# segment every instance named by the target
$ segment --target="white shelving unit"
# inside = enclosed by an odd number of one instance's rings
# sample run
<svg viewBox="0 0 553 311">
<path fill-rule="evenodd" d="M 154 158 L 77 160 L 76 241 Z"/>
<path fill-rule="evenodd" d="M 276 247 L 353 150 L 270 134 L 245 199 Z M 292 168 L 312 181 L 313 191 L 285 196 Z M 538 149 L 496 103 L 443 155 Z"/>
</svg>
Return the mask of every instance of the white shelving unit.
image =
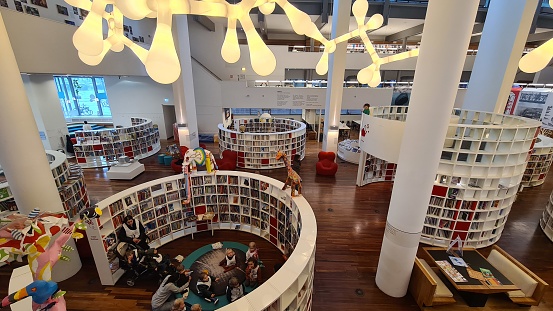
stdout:
<svg viewBox="0 0 553 311">
<path fill-rule="evenodd" d="M 303 159 L 305 155 L 306 133 L 306 125 L 301 122 L 293 120 L 273 118 L 267 119 L 252 118 L 250 119 L 236 119 L 233 124 L 234 130 L 225 128 L 223 124 L 219 124 L 219 147 L 221 152 L 225 150 L 232 150 L 238 152 L 237 166 L 242 168 L 257 169 L 271 169 L 284 167 L 284 163 L 275 159 L 276 153 L 279 149 L 287 154 L 290 161 L 294 155 L 300 155 L 300 159 Z M 242 127 L 244 132 L 237 131 Z"/>
<path fill-rule="evenodd" d="M 354 140 L 347 139 L 338 143 L 338 150 L 337 156 L 341 159 L 350 163 L 359 164 L 359 160 L 361 155 L 361 150 L 359 146 L 359 140 Z"/>
<path fill-rule="evenodd" d="M 540 226 L 547 237 L 552 241 L 553 241 L 553 192 L 550 196 L 545 208 L 543 212 L 542 219 L 540 219 Z"/>
<path fill-rule="evenodd" d="M 148 157 L 157 153 L 161 148 L 160 144 L 158 127 L 154 126 L 150 119 L 142 118 L 131 118 L 131 127 L 88 131 L 77 131 L 75 134 L 77 142 L 74 146 L 75 155 L 79 164 L 84 168 L 105 167 L 116 161 L 121 156 L 127 156 L 133 159 L 140 159 Z"/>
<path fill-rule="evenodd" d="M 282 251 L 287 251 L 291 254 L 288 260 L 276 274 L 242 299 L 220 309 L 224 311 L 235 310 L 271 310 L 275 311 L 296 310 L 310 310 L 313 284 L 315 245 L 317 230 L 314 214 L 309 204 L 302 196 L 292 198 L 289 190 L 281 190 L 283 183 L 271 178 L 252 173 L 229 171 L 220 171 L 216 175 L 199 172 L 190 177 L 192 201 L 185 205 L 182 200 L 187 197 L 186 186 L 187 179 L 181 174 L 151 181 L 131 188 L 105 199 L 96 205 L 103 210 L 102 217 L 88 222 L 87 233 L 102 285 L 114 285 L 123 273 L 111 252 L 117 241 L 117 231 L 125 215 L 130 214 L 142 221 L 150 238 L 152 247 L 158 247 L 181 237 L 198 232 L 212 230 L 241 230 L 261 237 L 269 241 Z M 210 220 L 196 220 L 197 215 L 214 214 Z"/>
<path fill-rule="evenodd" d="M 523 176 L 521 184 L 524 187 L 534 187 L 543 184 L 553 161 L 553 139 L 543 135 L 538 135 L 537 141 L 535 143 Z"/>
<path fill-rule="evenodd" d="M 512 205 L 518 191 L 541 125 L 539 121 L 514 116 L 456 109 L 452 115 L 459 117 L 459 121 L 450 125 L 445 141 L 428 208 L 421 239 L 423 243 L 439 246 L 447 246 L 451 240 L 459 237 L 469 246 L 479 248 L 485 247 L 495 243 L 500 237 Z M 393 181 L 395 177 L 395 164 L 387 162 L 364 153 L 358 175 L 358 185 L 385 180 Z M 372 110 L 372 115 L 386 119 L 404 121 L 407 117 L 407 108 L 387 107 L 377 107 Z M 379 175 L 384 169 L 384 175 Z"/>
</svg>

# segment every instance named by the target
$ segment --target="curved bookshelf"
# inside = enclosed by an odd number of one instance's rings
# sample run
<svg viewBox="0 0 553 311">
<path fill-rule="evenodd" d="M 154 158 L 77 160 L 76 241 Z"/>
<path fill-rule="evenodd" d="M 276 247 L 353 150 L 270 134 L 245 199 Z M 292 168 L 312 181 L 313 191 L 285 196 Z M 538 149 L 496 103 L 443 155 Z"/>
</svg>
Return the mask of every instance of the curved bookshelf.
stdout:
<svg viewBox="0 0 553 311">
<path fill-rule="evenodd" d="M 338 150 L 337 156 L 341 159 L 350 163 L 359 164 L 359 158 L 361 154 L 361 150 L 359 146 L 359 140 L 354 140 L 347 139 L 338 143 Z"/>
<path fill-rule="evenodd" d="M 219 309 L 223 311 L 262 310 L 280 311 L 291 310 L 311 310 L 317 225 L 313 211 L 303 196 L 291 197 L 290 190 L 281 190 L 283 183 L 268 177 L 251 173 L 232 171 L 218 171 L 216 175 L 202 172 L 192 175 L 190 188 L 193 200 L 189 203 L 182 203 L 187 194 L 186 180 L 183 175 L 175 175 L 151 181 L 128 189 L 100 202 L 96 205 L 104 211 L 99 219 L 88 221 L 87 233 L 102 285 L 113 285 L 124 274 L 112 252 L 117 242 L 117 231 L 125 215 L 130 214 L 142 221 L 151 240 L 150 246 L 158 247 L 181 237 L 203 231 L 218 230 L 238 230 L 257 235 L 269 241 L 283 252 L 287 251 L 290 255 L 288 260 L 279 271 L 248 295 L 236 302 Z M 210 220 L 196 220 L 197 215 L 214 215 Z"/>
<path fill-rule="evenodd" d="M 542 215 L 542 219 L 540 219 L 540 226 L 547 237 L 552 241 L 553 241 L 553 192 L 552 192 L 547 203 Z"/>
<path fill-rule="evenodd" d="M 553 161 L 553 139 L 543 135 L 538 135 L 538 137 L 531 154 L 522 179 L 521 185 L 524 187 L 534 187 L 543 184 Z"/>
<path fill-rule="evenodd" d="M 459 237 L 469 246 L 479 248 L 485 247 L 495 243 L 500 237 L 512 205 L 518 191 L 539 131 L 540 122 L 522 117 L 483 112 L 454 109 L 452 115 L 459 117 L 458 121 L 449 125 L 428 208 L 422 233 L 421 242 L 438 246 L 447 246 L 450 241 Z M 395 177 L 396 164 L 379 159 L 364 153 L 362 159 L 363 166 L 359 168 L 358 185 L 384 180 L 393 181 Z M 408 107 L 391 107 L 374 107 L 371 115 L 383 119 L 405 121 L 408 116 Z"/>
<path fill-rule="evenodd" d="M 74 146 L 75 155 L 79 164 L 84 168 L 105 167 L 118 160 L 119 157 L 124 156 L 134 159 L 140 159 L 148 157 L 155 154 L 161 149 L 158 128 L 154 125 L 150 119 L 142 118 L 131 118 L 131 126 L 112 129 L 108 129 L 88 131 L 75 131 L 77 142 Z"/>
<path fill-rule="evenodd" d="M 290 161 L 294 155 L 300 155 L 300 159 L 303 159 L 305 155 L 306 133 L 306 124 L 295 120 L 274 118 L 268 119 L 251 118 L 249 119 L 235 119 L 233 125 L 234 129 L 240 129 L 242 126 L 243 132 L 225 128 L 222 123 L 218 125 L 219 131 L 219 146 L 221 153 L 225 150 L 232 150 L 238 152 L 238 159 L 237 166 L 242 168 L 255 169 L 271 169 L 285 167 L 284 162 L 275 160 L 276 152 L 281 149 L 287 154 Z"/>
</svg>

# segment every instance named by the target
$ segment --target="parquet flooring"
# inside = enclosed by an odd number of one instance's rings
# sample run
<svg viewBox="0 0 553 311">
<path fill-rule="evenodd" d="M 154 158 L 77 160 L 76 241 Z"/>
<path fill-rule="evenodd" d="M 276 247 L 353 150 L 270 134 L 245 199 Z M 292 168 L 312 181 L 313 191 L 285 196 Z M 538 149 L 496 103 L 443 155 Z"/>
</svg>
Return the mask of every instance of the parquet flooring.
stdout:
<svg viewBox="0 0 553 311">
<path fill-rule="evenodd" d="M 355 187 L 357 166 L 339 160 L 339 170 L 334 179 L 315 175 L 315 165 L 320 145 L 309 140 L 306 157 L 299 172 L 303 180 L 303 194 L 310 203 L 316 215 L 318 228 L 315 281 L 312 310 L 346 310 L 350 311 L 373 310 L 419 310 L 410 294 L 402 298 L 391 298 L 380 291 L 374 282 L 392 187 L 392 183 L 378 183 L 362 187 Z M 540 229 L 538 223 L 550 193 L 553 189 L 553 172 L 543 185 L 525 190 L 520 194 L 513 206 L 499 245 L 550 284 L 553 284 L 553 245 Z M 74 277 L 59 285 L 68 292 L 66 296 L 68 310 L 150 310 L 150 298 L 157 285 L 154 279 L 142 279 L 132 289 L 121 282 L 110 287 L 100 285 L 92 258 L 83 258 L 83 269 Z M 269 242 L 242 232 L 228 231 L 216 231 L 213 237 L 208 233 L 198 233 L 193 241 L 189 236 L 170 243 L 161 248 L 161 252 L 173 255 L 186 254 L 203 245 L 223 240 L 246 243 L 252 240 L 257 241 L 262 251 L 262 257 L 267 267 L 263 277 L 269 277 L 273 271 L 270 267 L 282 260 L 278 252 Z M 157 160 L 154 156 L 140 161 L 146 165 L 146 172 L 131 181 L 109 181 L 106 176 L 107 168 L 84 170 L 88 191 L 93 203 L 132 186 L 151 180 L 174 174 L 169 167 L 157 164 Z M 471 310 L 522 310 L 498 294 L 489 300 L 486 308 L 471 308 Z M 21 265 L 16 263 L 0 269 L 0 296 L 7 295 L 7 284 L 12 267 Z M 530 308 L 534 310 L 553 310 L 553 289 L 548 289 L 541 306 Z M 283 181 L 286 176 L 285 169 L 259 172 Z M 437 307 L 433 310 L 468 310 L 459 297 L 459 305 Z M 219 150 L 214 144 L 207 145 L 216 154 Z M 362 289 L 363 295 L 356 295 L 356 289 Z M 481 250 L 487 255 L 489 248 Z"/>
</svg>

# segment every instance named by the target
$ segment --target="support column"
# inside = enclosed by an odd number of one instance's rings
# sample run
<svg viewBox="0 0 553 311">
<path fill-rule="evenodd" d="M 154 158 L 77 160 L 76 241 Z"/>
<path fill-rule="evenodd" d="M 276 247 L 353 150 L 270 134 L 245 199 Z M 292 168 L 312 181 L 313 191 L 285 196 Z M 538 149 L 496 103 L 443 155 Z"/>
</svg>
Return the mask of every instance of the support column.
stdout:
<svg viewBox="0 0 553 311">
<path fill-rule="evenodd" d="M 30 213 L 36 207 L 45 210 L 56 212 L 63 211 L 62 203 L 46 157 L 44 148 L 40 139 L 37 126 L 24 88 L 21 76 L 1 14 L 0 15 L 0 46 L 4 47 L 0 60 L 0 164 L 4 170 L 11 190 L 20 212 L 24 214 Z"/>
<path fill-rule="evenodd" d="M 337 153 L 340 117 L 343 91 L 347 46 L 347 42 L 342 42 L 337 45 L 334 53 L 330 54 L 329 59 L 329 67 L 325 109 L 323 150 Z M 342 0 L 333 2 L 333 8 L 331 37 L 335 38 L 341 35 L 349 32 L 349 25 L 352 5 L 352 0 Z"/>
<path fill-rule="evenodd" d="M 402 141 L 398 163 L 398 168 L 394 184 L 376 276 L 376 284 L 386 294 L 395 297 L 401 297 L 406 294 L 432 189 L 452 111 L 478 6 L 479 0 L 451 0 L 447 1 L 431 0 L 428 5 L 420 51 L 417 62 L 408 116 Z"/>
<path fill-rule="evenodd" d="M 539 0 L 522 1 L 518 0 L 492 0 L 488 10 L 477 54 L 463 104 L 463 109 L 503 113 L 518 69 L 518 64 L 522 54 L 536 10 Z"/>
<path fill-rule="evenodd" d="M 29 214 L 36 206 L 43 211 L 60 212 L 64 211 L 62 203 L 45 152 L 24 86 L 2 17 L 0 12 L 0 45 L 4 48 L 0 59 L 0 165 L 3 169 L 18 208 L 22 214 Z M 79 271 L 82 265 L 74 242 L 71 238 L 67 244 L 76 249 L 69 254 L 71 261 L 62 263 L 55 266 L 52 275 L 53 281 L 62 281 L 72 276 Z"/>
<path fill-rule="evenodd" d="M 193 149 L 199 147 L 199 139 L 197 122 L 196 107 L 193 78 L 189 37 L 188 20 L 188 15 L 177 15 L 173 17 L 176 25 L 174 33 L 175 44 L 180 62 L 181 68 L 181 75 L 173 84 L 173 91 L 175 108 L 177 124 L 179 124 L 179 140 L 181 146 L 186 146 Z"/>
</svg>

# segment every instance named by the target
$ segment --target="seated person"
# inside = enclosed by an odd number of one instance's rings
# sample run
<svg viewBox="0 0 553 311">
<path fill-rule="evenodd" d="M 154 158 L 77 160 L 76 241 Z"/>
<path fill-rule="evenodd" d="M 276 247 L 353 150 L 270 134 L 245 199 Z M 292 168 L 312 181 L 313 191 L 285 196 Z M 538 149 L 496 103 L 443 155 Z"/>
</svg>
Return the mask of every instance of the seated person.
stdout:
<svg viewBox="0 0 553 311">
<path fill-rule="evenodd" d="M 248 261 L 245 273 L 246 275 L 246 280 L 244 285 L 248 287 L 254 287 L 258 286 L 261 282 L 262 278 L 261 277 L 261 272 L 259 268 L 259 266 L 257 262 L 254 258 L 250 258 Z"/>
<path fill-rule="evenodd" d="M 224 268 L 224 272 L 226 272 L 230 271 L 236 267 L 236 258 L 234 250 L 232 248 L 228 248 L 227 250 L 226 248 L 226 255 L 224 259 L 219 263 L 219 266 L 221 266 Z"/>
<path fill-rule="evenodd" d="M 190 276 L 187 282 L 183 285 L 179 287 L 175 285 L 175 283 L 179 277 L 178 275 L 167 275 L 157 290 L 153 295 L 151 303 L 152 307 L 152 311 L 168 311 L 172 310 L 176 298 L 175 294 L 179 293 L 183 293 L 188 291 Z"/>
<path fill-rule="evenodd" d="M 125 258 L 128 260 L 126 262 L 128 267 L 133 270 L 138 274 L 142 272 L 147 269 L 147 266 L 141 263 L 138 257 L 138 252 L 136 252 L 132 250 L 127 250 L 125 254 Z"/>
<path fill-rule="evenodd" d="M 131 215 L 126 215 L 123 221 L 122 227 L 119 231 L 118 237 L 120 241 L 126 242 L 137 246 L 144 250 L 148 250 L 149 246 L 147 242 L 147 237 L 145 233 L 145 230 L 143 226 L 139 221 L 135 221 Z"/>
<path fill-rule="evenodd" d="M 195 304 L 191 306 L 191 311 L 202 311 L 202 308 L 200 304 Z"/>
<path fill-rule="evenodd" d="M 246 253 L 246 263 L 250 258 L 254 258 L 255 260 L 259 261 L 259 250 L 257 247 L 255 242 L 250 242 L 248 251 Z"/>
<path fill-rule="evenodd" d="M 216 298 L 212 288 L 213 282 L 215 282 L 219 281 L 219 278 L 214 278 L 213 276 L 209 276 L 206 272 L 202 272 L 199 277 L 199 278 L 197 282 L 197 290 L 200 297 L 209 302 L 214 302 L 212 303 L 217 304 L 219 300 Z"/>
<path fill-rule="evenodd" d="M 231 303 L 235 301 L 244 296 L 245 292 L 244 286 L 240 283 L 236 277 L 232 277 L 229 281 L 229 283 L 226 290 L 226 296 L 229 303 Z"/>
</svg>

